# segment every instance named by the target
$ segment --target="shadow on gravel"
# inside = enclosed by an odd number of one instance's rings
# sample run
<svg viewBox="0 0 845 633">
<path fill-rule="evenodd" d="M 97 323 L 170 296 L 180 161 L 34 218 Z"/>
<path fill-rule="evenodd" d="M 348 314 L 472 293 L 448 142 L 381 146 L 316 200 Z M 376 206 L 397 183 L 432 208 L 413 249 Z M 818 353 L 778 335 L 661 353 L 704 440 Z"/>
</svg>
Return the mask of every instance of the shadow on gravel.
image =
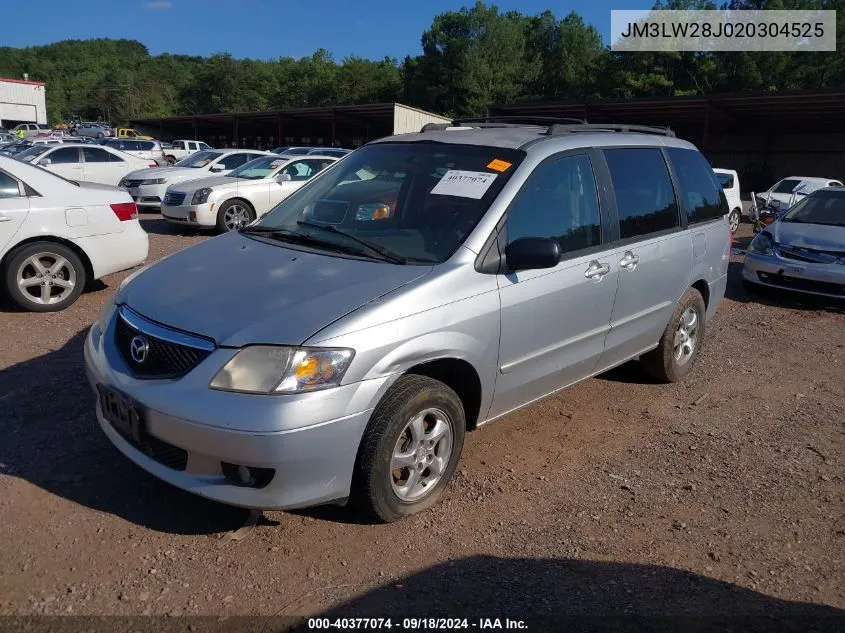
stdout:
<svg viewBox="0 0 845 633">
<path fill-rule="evenodd" d="M 193 235 L 198 232 L 189 228 L 171 224 L 165 220 L 158 214 L 139 214 L 139 220 L 142 227 L 148 234 L 161 235 Z"/>
<path fill-rule="evenodd" d="M 476 556 L 434 566 L 398 581 L 393 581 L 315 617 L 334 619 L 360 617 L 392 618 L 394 622 L 413 617 L 469 618 L 469 629 L 480 628 L 478 624 L 483 618 L 500 618 L 505 630 L 505 619 L 524 620 L 527 631 L 689 631 L 842 631 L 845 626 L 845 611 L 824 605 L 786 601 L 735 585 L 673 568 L 651 565 L 560 559 L 510 559 Z M 421 625 L 414 630 L 434 630 Z"/>
<path fill-rule="evenodd" d="M 845 313 L 845 300 L 838 300 L 811 296 L 798 293 L 761 286 L 751 289 L 744 287 L 742 280 L 742 262 L 729 262 L 728 279 L 725 296 L 728 299 L 742 303 L 757 303 L 768 306 L 799 310 L 820 310 L 838 313 Z"/>
<path fill-rule="evenodd" d="M 157 531 L 180 534 L 212 534 L 239 528 L 245 523 L 248 511 L 217 504 L 179 490 L 161 482 L 134 465 L 112 446 L 100 429 L 94 414 L 95 399 L 85 376 L 83 344 L 87 331 L 82 330 L 60 349 L 12 366 L 0 375 L 0 474 L 21 478 L 49 492 L 98 511 L 112 513 L 134 523 Z"/>
</svg>

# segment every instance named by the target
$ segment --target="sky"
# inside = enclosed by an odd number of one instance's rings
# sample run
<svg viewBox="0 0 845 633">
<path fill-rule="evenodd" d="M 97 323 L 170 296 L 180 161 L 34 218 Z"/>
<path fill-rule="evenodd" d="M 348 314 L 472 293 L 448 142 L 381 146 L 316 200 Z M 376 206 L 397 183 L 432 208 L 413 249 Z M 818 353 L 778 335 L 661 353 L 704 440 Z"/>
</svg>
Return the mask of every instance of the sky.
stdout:
<svg viewBox="0 0 845 633">
<path fill-rule="evenodd" d="M 7 28 L 0 30 L 0 45 L 19 47 L 45 44 L 66 39 L 111 38 L 135 39 L 146 45 L 152 54 L 169 53 L 207 56 L 216 53 L 227 52 L 238 58 L 274 59 L 283 56 L 304 57 L 321 47 L 329 50 L 338 62 L 349 54 L 377 60 L 386 56 L 400 58 L 421 53 L 420 36 L 430 25 L 435 14 L 473 4 L 474 0 L 361 0 L 357 2 L 340 0 L 74 0 L 37 0 L 33 2 L 2 0 L 4 25 L 30 25 L 34 28 Z M 550 8 L 559 18 L 574 10 L 597 28 L 607 43 L 610 27 L 610 9 L 634 9 L 651 7 L 652 1 L 571 0 L 567 3 L 544 0 L 501 0 L 495 3 L 502 10 L 516 9 L 531 16 Z"/>
</svg>

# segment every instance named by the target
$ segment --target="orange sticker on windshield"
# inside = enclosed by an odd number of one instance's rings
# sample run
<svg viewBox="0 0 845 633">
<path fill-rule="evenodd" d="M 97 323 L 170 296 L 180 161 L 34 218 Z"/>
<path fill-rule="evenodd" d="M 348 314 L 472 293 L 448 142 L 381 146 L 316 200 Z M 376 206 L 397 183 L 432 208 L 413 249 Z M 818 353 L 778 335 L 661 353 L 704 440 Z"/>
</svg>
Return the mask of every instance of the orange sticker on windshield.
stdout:
<svg viewBox="0 0 845 633">
<path fill-rule="evenodd" d="M 506 171 L 513 163 L 507 162 L 499 159 L 495 159 L 487 165 L 487 168 L 500 172 Z"/>
</svg>

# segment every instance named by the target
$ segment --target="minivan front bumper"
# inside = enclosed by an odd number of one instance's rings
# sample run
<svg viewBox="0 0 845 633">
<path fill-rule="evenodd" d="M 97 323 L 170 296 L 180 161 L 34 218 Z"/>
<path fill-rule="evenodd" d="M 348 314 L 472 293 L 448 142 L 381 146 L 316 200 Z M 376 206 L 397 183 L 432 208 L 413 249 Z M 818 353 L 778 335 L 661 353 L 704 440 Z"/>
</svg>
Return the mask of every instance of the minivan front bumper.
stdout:
<svg viewBox="0 0 845 633">
<path fill-rule="evenodd" d="M 374 406 L 392 381 L 392 377 L 362 382 L 300 396 L 260 396 L 209 390 L 207 381 L 235 351 L 218 349 L 180 379 L 135 380 L 114 345 L 114 316 L 103 334 L 95 323 L 89 332 L 84 347 L 87 377 L 97 395 L 96 416 L 102 431 L 124 455 L 151 474 L 183 490 L 230 505 L 262 509 L 288 509 L 341 501 L 348 497 L 359 443 Z M 140 443 L 115 427 L 103 416 L 99 389 L 101 385 L 115 390 L 143 410 L 145 440 Z M 272 479 L 262 488 L 240 485 L 224 474 L 224 464 L 273 470 Z"/>
</svg>

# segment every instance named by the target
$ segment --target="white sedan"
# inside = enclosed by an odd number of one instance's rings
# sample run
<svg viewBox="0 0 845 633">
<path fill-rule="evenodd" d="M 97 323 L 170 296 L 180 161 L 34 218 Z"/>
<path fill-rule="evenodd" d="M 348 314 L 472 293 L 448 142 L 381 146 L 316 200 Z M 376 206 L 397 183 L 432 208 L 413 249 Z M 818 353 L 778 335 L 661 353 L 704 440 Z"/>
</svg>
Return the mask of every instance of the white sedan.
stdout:
<svg viewBox="0 0 845 633">
<path fill-rule="evenodd" d="M 162 215 L 168 222 L 202 228 L 215 228 L 221 232 L 237 230 L 266 213 L 316 175 L 339 159 L 335 157 L 314 155 L 299 158 L 271 155 L 253 160 L 226 176 L 201 179 L 168 188 L 161 209 Z"/>
<path fill-rule="evenodd" d="M 169 185 L 211 176 L 227 174 L 252 160 L 270 154 L 266 151 L 229 149 L 230 150 L 205 150 L 194 153 L 172 166 L 139 170 L 128 174 L 121 183 L 129 192 L 140 208 L 159 208 Z"/>
<path fill-rule="evenodd" d="M 154 161 L 141 158 L 107 147 L 85 144 L 69 144 L 63 143 L 58 145 L 36 145 L 14 156 L 17 160 L 42 167 L 60 176 L 75 181 L 83 181 L 118 186 L 126 174 L 134 170 L 158 165 Z"/>
<path fill-rule="evenodd" d="M 109 274 L 130 268 L 142 263 L 148 255 L 148 237 L 138 221 L 137 207 L 124 190 L 111 186 L 66 180 L 47 171 L 10 158 L 0 157 L 0 270 L 5 290 L 14 302 L 24 309 L 37 312 L 50 312 L 64 309 L 77 300 L 87 283 Z"/>
</svg>

